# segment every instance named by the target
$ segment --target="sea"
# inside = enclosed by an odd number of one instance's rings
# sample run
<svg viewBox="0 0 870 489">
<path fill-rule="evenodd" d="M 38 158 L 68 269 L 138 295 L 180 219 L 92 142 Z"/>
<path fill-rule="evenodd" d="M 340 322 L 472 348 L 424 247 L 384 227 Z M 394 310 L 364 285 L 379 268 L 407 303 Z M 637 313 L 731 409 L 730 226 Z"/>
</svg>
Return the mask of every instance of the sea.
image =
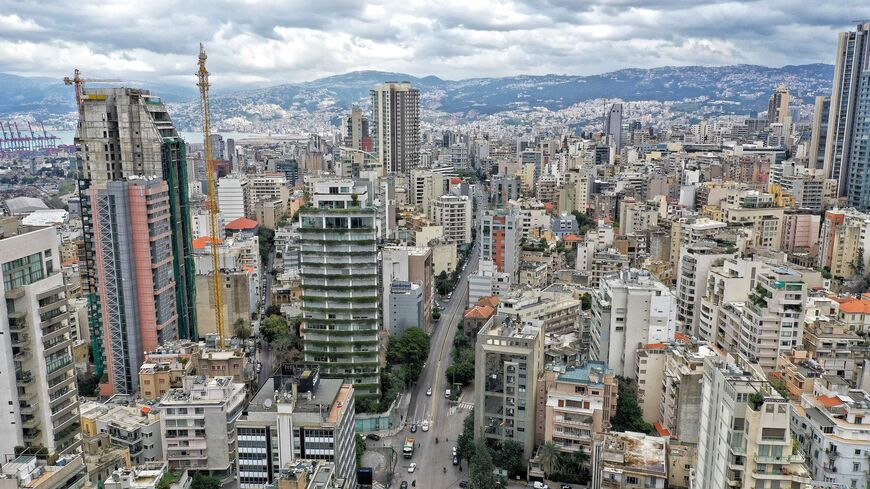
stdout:
<svg viewBox="0 0 870 489">
<path fill-rule="evenodd" d="M 224 140 L 229 139 L 242 140 L 240 139 L 265 137 L 269 135 L 265 134 L 248 133 L 230 132 L 220 132 L 219 134 L 223 136 Z M 75 130 L 56 130 L 48 132 L 60 138 L 59 144 L 64 144 L 69 145 L 73 144 Z M 193 144 L 202 144 L 202 132 L 190 132 L 182 131 L 178 134 L 187 142 Z"/>
</svg>

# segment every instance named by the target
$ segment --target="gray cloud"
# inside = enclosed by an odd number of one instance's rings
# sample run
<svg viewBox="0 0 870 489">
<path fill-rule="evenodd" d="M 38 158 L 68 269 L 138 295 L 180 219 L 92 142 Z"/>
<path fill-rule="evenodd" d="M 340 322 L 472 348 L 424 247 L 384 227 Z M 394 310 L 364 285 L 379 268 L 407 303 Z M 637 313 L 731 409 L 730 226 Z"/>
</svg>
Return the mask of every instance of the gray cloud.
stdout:
<svg viewBox="0 0 870 489">
<path fill-rule="evenodd" d="M 222 0 L 209 2 L 101 0 L 58 1 L 0 0 L 0 72 L 60 77 L 79 67 L 89 76 L 110 76 L 133 80 L 193 83 L 198 42 L 207 44 L 210 68 L 216 85 L 262 85 L 301 81 L 361 69 L 402 71 L 417 75 L 435 75 L 452 79 L 525 73 L 593 74 L 623 68 L 667 65 L 753 63 L 771 66 L 833 61 L 837 32 L 853 28 L 851 19 L 870 16 L 866 0 L 766 0 L 744 1 L 663 0 L 442 0 L 324 1 L 288 0 Z"/>
</svg>

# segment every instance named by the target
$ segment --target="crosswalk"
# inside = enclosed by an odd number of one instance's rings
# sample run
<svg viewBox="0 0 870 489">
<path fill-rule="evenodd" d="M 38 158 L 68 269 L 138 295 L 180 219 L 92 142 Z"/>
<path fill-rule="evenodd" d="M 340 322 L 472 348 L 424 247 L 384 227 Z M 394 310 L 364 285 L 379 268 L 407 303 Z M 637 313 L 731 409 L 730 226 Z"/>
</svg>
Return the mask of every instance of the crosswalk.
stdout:
<svg viewBox="0 0 870 489">
<path fill-rule="evenodd" d="M 474 408 L 474 404 L 471 402 L 460 402 L 458 406 L 460 410 L 461 409 L 467 410 L 471 410 Z"/>
</svg>

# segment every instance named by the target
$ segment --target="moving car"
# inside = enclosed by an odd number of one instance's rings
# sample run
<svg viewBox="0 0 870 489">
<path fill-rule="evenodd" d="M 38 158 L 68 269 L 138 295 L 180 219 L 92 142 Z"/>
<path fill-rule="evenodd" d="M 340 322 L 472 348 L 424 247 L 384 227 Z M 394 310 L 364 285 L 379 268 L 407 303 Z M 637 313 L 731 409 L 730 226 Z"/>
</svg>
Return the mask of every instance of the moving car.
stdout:
<svg viewBox="0 0 870 489">
<path fill-rule="evenodd" d="M 423 432 L 428 432 L 429 428 L 429 424 L 428 420 L 424 420 L 421 425 L 421 428 Z"/>
<path fill-rule="evenodd" d="M 372 433 L 367 435 L 366 436 L 367 439 L 375 441 L 379 441 L 380 440 L 380 436 L 376 434 Z"/>
<path fill-rule="evenodd" d="M 432 389 L 433 388 L 429 387 L 426 392 L 427 397 L 432 395 Z"/>
<path fill-rule="evenodd" d="M 412 473 L 416 470 L 417 466 L 417 464 L 416 462 L 412 462 L 409 466 L 408 468 L 408 472 L 411 473 Z"/>
<path fill-rule="evenodd" d="M 573 489 L 572 486 L 566 484 L 562 484 L 560 487 L 560 489 Z"/>
<path fill-rule="evenodd" d="M 400 489 L 408 489 L 408 482 L 406 481 L 402 481 L 400 487 Z"/>
<path fill-rule="evenodd" d="M 539 481 L 534 481 L 533 486 L 534 489 L 550 489 L 547 487 L 549 486 L 544 483 Z"/>
<path fill-rule="evenodd" d="M 410 432 L 412 433 L 416 433 L 417 429 L 417 427 L 416 423 L 412 423 L 410 428 Z"/>
</svg>

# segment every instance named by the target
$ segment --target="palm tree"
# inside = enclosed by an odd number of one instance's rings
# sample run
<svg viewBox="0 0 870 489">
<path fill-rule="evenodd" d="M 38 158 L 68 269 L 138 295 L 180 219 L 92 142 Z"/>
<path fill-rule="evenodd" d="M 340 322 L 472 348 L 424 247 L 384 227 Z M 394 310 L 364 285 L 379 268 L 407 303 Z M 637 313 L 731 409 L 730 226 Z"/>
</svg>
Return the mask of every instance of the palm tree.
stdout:
<svg viewBox="0 0 870 489">
<path fill-rule="evenodd" d="M 546 442 L 539 448 L 539 459 L 544 468 L 545 473 L 552 473 L 558 464 L 560 452 L 557 446 L 552 442 Z"/>
</svg>

